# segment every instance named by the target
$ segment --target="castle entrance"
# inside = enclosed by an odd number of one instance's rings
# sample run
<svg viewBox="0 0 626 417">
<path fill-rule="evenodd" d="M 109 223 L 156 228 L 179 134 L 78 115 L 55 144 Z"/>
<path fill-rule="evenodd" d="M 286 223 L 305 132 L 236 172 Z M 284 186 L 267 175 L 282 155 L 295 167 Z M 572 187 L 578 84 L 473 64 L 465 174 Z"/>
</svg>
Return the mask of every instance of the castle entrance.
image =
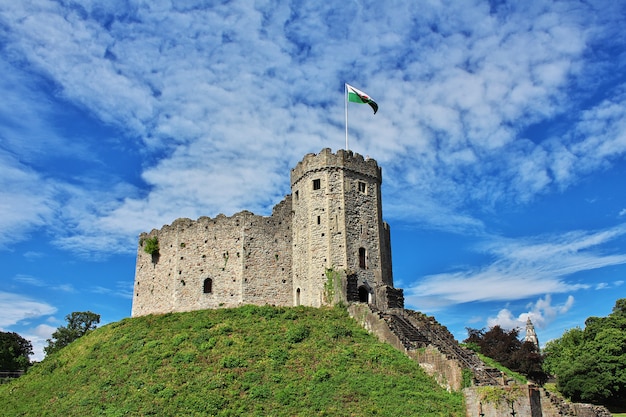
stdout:
<svg viewBox="0 0 626 417">
<path fill-rule="evenodd" d="M 368 303 L 369 303 L 369 292 L 365 285 L 363 285 L 358 288 L 358 290 L 359 302 Z"/>
</svg>

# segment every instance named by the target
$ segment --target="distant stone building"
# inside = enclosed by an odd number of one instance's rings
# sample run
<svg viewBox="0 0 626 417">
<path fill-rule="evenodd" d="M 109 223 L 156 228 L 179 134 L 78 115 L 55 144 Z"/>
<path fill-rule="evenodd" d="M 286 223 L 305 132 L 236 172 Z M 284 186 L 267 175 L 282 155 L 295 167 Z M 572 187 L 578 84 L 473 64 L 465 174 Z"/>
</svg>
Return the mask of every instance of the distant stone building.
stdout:
<svg viewBox="0 0 626 417">
<path fill-rule="evenodd" d="M 534 326 L 530 318 L 530 317 L 527 318 L 526 327 L 526 332 L 524 341 L 533 343 L 536 347 L 538 352 L 540 349 L 538 338 L 535 331 Z"/>
<path fill-rule="evenodd" d="M 216 218 L 202 217 L 194 221 L 186 218 L 177 219 L 173 223 L 140 235 L 138 249 L 132 311 L 133 317 L 149 314 L 237 306 L 245 304 L 292 306 L 303 305 L 316 307 L 341 302 L 368 302 L 382 310 L 404 307 L 403 291 L 393 287 L 389 225 L 383 221 L 381 194 L 382 172 L 376 161 L 341 149 L 335 154 L 328 148 L 317 154 L 309 154 L 291 170 L 291 194 L 273 208 L 271 216 L 265 217 L 244 211 L 229 217 L 220 214 Z M 159 250 L 150 254 L 143 249 L 147 241 L 157 238 Z"/>
</svg>

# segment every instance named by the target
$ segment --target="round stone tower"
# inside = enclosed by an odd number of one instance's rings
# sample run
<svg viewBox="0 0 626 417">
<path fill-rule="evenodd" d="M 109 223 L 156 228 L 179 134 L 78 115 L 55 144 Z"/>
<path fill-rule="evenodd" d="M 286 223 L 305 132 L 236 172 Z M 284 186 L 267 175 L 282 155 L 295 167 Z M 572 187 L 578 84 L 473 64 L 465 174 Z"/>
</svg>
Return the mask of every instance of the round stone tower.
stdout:
<svg viewBox="0 0 626 417">
<path fill-rule="evenodd" d="M 341 149 L 334 155 L 330 149 L 324 149 L 318 154 L 308 154 L 291 172 L 292 209 L 293 213 L 293 271 L 294 305 L 318 306 L 339 301 L 358 301 L 371 303 L 382 309 L 403 307 L 402 290 L 393 289 L 389 227 L 382 219 L 381 191 L 382 173 L 376 161 Z M 330 300 L 328 289 L 333 277 L 337 281 Z"/>
</svg>

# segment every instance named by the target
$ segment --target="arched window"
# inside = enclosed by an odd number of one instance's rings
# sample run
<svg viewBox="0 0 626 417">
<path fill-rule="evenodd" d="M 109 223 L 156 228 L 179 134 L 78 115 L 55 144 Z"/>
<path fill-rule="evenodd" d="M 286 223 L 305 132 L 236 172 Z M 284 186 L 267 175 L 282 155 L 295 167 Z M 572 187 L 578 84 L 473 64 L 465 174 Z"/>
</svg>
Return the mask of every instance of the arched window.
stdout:
<svg viewBox="0 0 626 417">
<path fill-rule="evenodd" d="M 206 278 L 204 281 L 203 288 L 203 292 L 206 294 L 212 293 L 212 279 L 210 278 Z"/>
<path fill-rule="evenodd" d="M 300 304 L 300 295 L 301 291 L 300 288 L 297 288 L 296 295 L 296 306 L 299 306 Z"/>
<path fill-rule="evenodd" d="M 361 247 L 360 249 L 359 247 L 359 267 L 363 269 L 366 269 L 366 252 L 365 248 Z"/>
</svg>

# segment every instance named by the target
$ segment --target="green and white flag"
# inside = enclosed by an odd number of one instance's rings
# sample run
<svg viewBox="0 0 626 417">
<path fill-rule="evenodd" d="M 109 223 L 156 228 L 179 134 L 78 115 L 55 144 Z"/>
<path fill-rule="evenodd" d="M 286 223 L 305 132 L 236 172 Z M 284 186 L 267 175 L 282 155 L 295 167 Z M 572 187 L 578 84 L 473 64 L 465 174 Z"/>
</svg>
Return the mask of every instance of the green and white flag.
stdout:
<svg viewBox="0 0 626 417">
<path fill-rule="evenodd" d="M 353 87 L 346 83 L 346 87 L 348 95 L 348 101 L 351 102 L 363 104 L 369 104 L 372 108 L 375 114 L 377 113 L 378 107 L 377 103 L 370 97 L 365 93 Z"/>
</svg>

